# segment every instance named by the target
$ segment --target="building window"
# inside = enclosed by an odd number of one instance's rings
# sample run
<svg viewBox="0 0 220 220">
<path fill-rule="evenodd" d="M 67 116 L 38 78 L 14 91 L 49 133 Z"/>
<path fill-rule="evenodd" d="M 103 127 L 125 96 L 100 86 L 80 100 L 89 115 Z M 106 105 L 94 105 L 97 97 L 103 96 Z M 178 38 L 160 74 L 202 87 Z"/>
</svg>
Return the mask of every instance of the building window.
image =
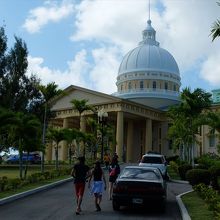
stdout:
<svg viewBox="0 0 220 220">
<path fill-rule="evenodd" d="M 121 85 L 121 91 L 123 91 L 123 85 Z"/>
<path fill-rule="evenodd" d="M 215 147 L 215 131 L 213 128 L 211 131 L 210 129 L 209 143 L 209 147 Z"/>
<path fill-rule="evenodd" d="M 165 82 L 165 90 L 168 90 L 168 84 L 169 83 Z"/>
<path fill-rule="evenodd" d="M 140 81 L 140 89 L 142 90 L 144 88 L 143 81 Z"/>
<path fill-rule="evenodd" d="M 173 88 L 174 91 L 176 91 L 176 85 L 174 85 Z"/>
<path fill-rule="evenodd" d="M 153 81 L 153 89 L 156 89 L 156 81 Z"/>
<path fill-rule="evenodd" d="M 129 90 L 131 90 L 131 82 L 129 82 L 128 87 Z"/>
</svg>

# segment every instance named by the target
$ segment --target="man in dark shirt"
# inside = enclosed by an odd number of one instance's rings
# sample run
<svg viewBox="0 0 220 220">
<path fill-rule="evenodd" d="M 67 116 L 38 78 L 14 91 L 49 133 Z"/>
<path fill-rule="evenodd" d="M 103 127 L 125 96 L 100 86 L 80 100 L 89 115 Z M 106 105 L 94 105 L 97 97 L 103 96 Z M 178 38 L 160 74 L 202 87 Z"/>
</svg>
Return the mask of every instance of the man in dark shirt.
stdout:
<svg viewBox="0 0 220 220">
<path fill-rule="evenodd" d="M 90 175 L 89 172 L 89 168 L 86 164 L 85 166 L 85 157 L 80 157 L 78 158 L 79 162 L 76 164 L 75 164 L 72 170 L 71 174 L 74 178 L 75 190 L 77 199 L 77 203 L 76 214 L 79 215 L 81 211 L 81 205 L 85 188 L 86 180 Z"/>
</svg>

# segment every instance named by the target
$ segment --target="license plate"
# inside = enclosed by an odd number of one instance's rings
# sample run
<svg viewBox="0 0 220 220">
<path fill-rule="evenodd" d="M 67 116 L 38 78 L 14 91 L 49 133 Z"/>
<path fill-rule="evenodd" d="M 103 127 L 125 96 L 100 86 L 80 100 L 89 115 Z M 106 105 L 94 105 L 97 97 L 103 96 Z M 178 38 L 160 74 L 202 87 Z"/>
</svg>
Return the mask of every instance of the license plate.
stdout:
<svg viewBox="0 0 220 220">
<path fill-rule="evenodd" d="M 132 203 L 137 204 L 142 204 L 143 203 L 143 199 L 137 198 L 133 198 L 132 201 Z"/>
</svg>

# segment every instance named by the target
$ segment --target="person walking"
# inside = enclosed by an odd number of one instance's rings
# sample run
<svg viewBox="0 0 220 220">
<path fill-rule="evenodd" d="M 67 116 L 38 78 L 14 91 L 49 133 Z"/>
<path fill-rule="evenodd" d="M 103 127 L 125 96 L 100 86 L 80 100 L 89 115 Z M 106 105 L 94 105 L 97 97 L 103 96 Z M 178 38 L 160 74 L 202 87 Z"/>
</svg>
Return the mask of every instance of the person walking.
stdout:
<svg viewBox="0 0 220 220">
<path fill-rule="evenodd" d="M 117 157 L 113 157 L 112 161 L 109 167 L 109 199 L 112 200 L 112 197 L 113 185 L 115 182 L 117 178 L 120 173 L 120 166 L 119 166 Z"/>
<path fill-rule="evenodd" d="M 75 187 L 75 191 L 77 200 L 76 215 L 79 215 L 81 211 L 81 206 L 84 193 L 86 181 L 87 179 L 90 175 L 90 168 L 86 165 L 85 164 L 85 157 L 83 156 L 78 158 L 79 162 L 75 164 L 71 172 L 71 176 L 73 176 L 74 180 Z"/>
<path fill-rule="evenodd" d="M 105 153 L 104 158 L 103 159 L 105 164 L 105 168 L 108 170 L 111 158 L 110 160 L 110 157 L 108 153 Z"/>
<path fill-rule="evenodd" d="M 95 199 L 96 212 L 97 211 L 101 211 L 101 209 L 100 205 L 102 200 L 103 184 L 104 184 L 104 190 L 106 190 L 106 181 L 104 173 L 102 167 L 101 169 L 101 165 L 100 161 L 96 161 L 95 164 L 94 169 L 92 170 L 90 178 L 89 177 L 88 187 L 94 195 Z M 93 183 L 91 187 L 91 181 L 93 178 Z"/>
</svg>

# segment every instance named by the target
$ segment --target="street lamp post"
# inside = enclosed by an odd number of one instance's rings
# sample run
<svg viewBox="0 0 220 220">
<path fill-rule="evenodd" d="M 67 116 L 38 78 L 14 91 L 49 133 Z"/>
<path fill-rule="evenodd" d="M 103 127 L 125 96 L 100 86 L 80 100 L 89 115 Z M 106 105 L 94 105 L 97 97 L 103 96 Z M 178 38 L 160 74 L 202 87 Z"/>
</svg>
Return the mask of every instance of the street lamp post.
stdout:
<svg viewBox="0 0 220 220">
<path fill-rule="evenodd" d="M 101 161 L 103 164 L 104 149 L 104 139 L 103 135 L 104 125 L 106 123 L 108 115 L 107 111 L 106 113 L 102 108 L 99 112 L 98 110 L 98 122 L 101 123 L 101 139 L 102 137 L 101 146 Z"/>
</svg>

